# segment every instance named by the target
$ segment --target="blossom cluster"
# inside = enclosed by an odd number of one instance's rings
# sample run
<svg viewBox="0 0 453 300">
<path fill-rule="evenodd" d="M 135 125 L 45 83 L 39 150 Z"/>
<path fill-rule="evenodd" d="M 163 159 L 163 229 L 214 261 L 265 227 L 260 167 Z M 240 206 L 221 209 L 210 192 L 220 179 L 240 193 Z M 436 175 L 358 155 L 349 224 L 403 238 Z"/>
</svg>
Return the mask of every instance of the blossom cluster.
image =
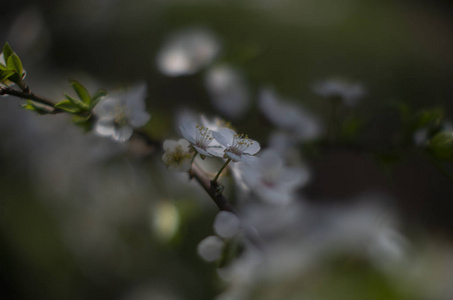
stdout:
<svg viewBox="0 0 453 300">
<path fill-rule="evenodd" d="M 191 121 L 185 122 L 180 128 L 181 134 L 190 144 L 186 149 L 187 153 L 199 154 L 203 159 L 206 157 L 214 157 L 223 158 L 235 162 L 243 162 L 249 164 L 253 164 L 256 158 L 254 155 L 258 153 L 260 149 L 260 145 L 257 141 L 253 140 L 242 134 L 238 134 L 230 128 L 213 125 L 202 118 L 201 125 Z M 177 161 L 170 161 L 166 158 L 171 156 L 179 150 L 174 147 L 167 147 L 164 156 L 164 162 L 168 165 L 180 164 L 179 171 L 188 171 L 186 160 Z M 187 160 L 191 159 L 188 155 Z"/>
</svg>

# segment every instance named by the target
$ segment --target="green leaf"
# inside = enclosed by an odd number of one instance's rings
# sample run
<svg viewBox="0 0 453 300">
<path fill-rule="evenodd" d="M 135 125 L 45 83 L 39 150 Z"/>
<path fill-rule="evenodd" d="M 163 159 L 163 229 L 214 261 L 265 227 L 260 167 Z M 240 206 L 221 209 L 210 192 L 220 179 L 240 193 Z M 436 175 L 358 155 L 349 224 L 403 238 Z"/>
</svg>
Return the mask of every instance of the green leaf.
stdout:
<svg viewBox="0 0 453 300">
<path fill-rule="evenodd" d="M 417 119 L 415 124 L 416 128 L 424 127 L 432 125 L 437 125 L 441 123 L 443 119 L 444 115 L 444 111 L 442 109 L 438 108 L 433 108 L 429 110 L 424 110 L 418 113 L 419 115 Z"/>
<path fill-rule="evenodd" d="M 82 110 L 77 106 L 75 104 L 68 100 L 63 100 L 55 105 L 55 107 L 67 112 L 72 113 L 80 113 Z"/>
<path fill-rule="evenodd" d="M 89 106 L 84 102 L 78 99 L 73 98 L 70 96 L 66 94 L 65 95 L 65 96 L 67 99 L 68 100 L 82 111 L 86 111 L 89 110 Z"/>
<path fill-rule="evenodd" d="M 78 96 L 85 104 L 89 105 L 91 100 L 91 97 L 88 91 L 83 85 L 78 82 L 74 80 L 70 82 L 72 83 L 71 84 Z"/>
<path fill-rule="evenodd" d="M 107 91 L 103 90 L 100 90 L 92 97 L 90 107 L 92 110 L 102 99 L 103 98 L 107 96 Z"/>
<path fill-rule="evenodd" d="M 30 100 L 27 100 L 27 103 L 22 105 L 21 105 L 24 109 L 36 112 L 39 114 L 47 114 L 51 112 L 52 110 L 47 106 L 43 104 L 38 103 Z"/>
<path fill-rule="evenodd" d="M 73 118 L 73 122 L 77 124 L 79 124 L 87 122 L 91 119 L 92 115 L 91 114 L 88 114 L 84 115 L 75 115 Z"/>
<path fill-rule="evenodd" d="M 437 134 L 430 140 L 429 145 L 429 150 L 430 148 L 432 154 L 436 156 L 437 158 L 445 160 L 453 160 L 453 132 L 451 131 L 442 131 Z"/>
<path fill-rule="evenodd" d="M 0 83 L 2 83 L 10 77 L 15 74 L 14 71 L 6 70 L 8 71 L 0 70 Z"/>
<path fill-rule="evenodd" d="M 6 63 L 11 55 L 15 53 L 13 51 L 12 49 L 8 43 L 5 43 L 4 47 L 3 48 L 3 54 L 5 62 Z"/>
<path fill-rule="evenodd" d="M 22 63 L 20 59 L 16 54 L 12 54 L 8 59 L 7 62 L 7 66 L 8 68 L 14 70 L 21 78 L 23 74 L 23 67 Z"/>
</svg>

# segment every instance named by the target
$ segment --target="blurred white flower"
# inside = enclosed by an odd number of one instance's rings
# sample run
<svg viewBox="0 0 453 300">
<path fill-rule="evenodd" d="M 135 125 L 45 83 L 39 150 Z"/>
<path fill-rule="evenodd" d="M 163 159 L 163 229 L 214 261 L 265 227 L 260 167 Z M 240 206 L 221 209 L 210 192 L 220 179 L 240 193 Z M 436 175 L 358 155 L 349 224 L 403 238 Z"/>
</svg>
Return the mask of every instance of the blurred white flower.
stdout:
<svg viewBox="0 0 453 300">
<path fill-rule="evenodd" d="M 179 141 L 171 140 L 165 140 L 163 146 L 165 152 L 162 159 L 165 164 L 171 170 L 184 172 L 189 170 L 191 166 L 191 163 L 193 155 L 190 152 L 190 143 L 184 139 L 180 139 Z"/>
<path fill-rule="evenodd" d="M 356 105 L 359 100 L 365 95 L 365 88 L 361 84 L 357 83 L 352 83 L 345 80 L 339 79 L 330 79 L 314 84 L 313 89 L 314 92 L 319 95 L 326 98 L 339 98 L 344 101 L 346 105 L 352 106 Z"/>
<path fill-rule="evenodd" d="M 372 268 L 382 274 L 389 275 L 400 267 L 404 267 L 406 240 L 395 228 L 394 220 L 388 212 L 370 204 L 345 207 L 319 207 L 312 209 L 306 206 L 302 207 L 299 202 L 293 202 L 286 206 L 275 206 L 255 203 L 247 206 L 241 217 L 244 225 L 257 230 L 262 241 L 260 252 L 249 244 L 245 244 L 245 250 L 235 261 L 218 272 L 229 285 L 220 299 L 262 299 L 263 291 L 277 295 L 282 295 L 282 290 L 292 287 L 285 295 L 285 299 L 310 299 L 311 293 L 305 287 L 298 289 L 297 284 L 305 282 L 314 274 L 322 275 L 325 271 L 329 272 L 336 267 L 331 258 L 344 257 L 369 261 Z M 327 287 L 332 286 L 332 281 L 321 279 L 320 284 Z"/>
<path fill-rule="evenodd" d="M 224 246 L 224 242 L 220 237 L 216 236 L 209 236 L 203 240 L 198 244 L 197 251 L 200 256 L 205 260 L 209 262 L 215 261 L 219 259 L 222 253 L 223 248 Z"/>
<path fill-rule="evenodd" d="M 214 107 L 228 117 L 232 118 L 244 116 L 251 104 L 250 94 L 247 86 L 241 73 L 232 67 L 222 65 L 224 66 L 217 66 L 209 69 L 205 77 L 205 85 L 209 94 Z"/>
<path fill-rule="evenodd" d="M 159 70 L 164 74 L 168 76 L 177 76 L 194 74 L 195 73 L 212 62 L 219 52 L 221 47 L 219 42 L 215 36 L 206 30 L 202 29 L 187 29 L 173 35 L 167 40 L 157 56 L 157 65 Z"/>
<path fill-rule="evenodd" d="M 217 214 L 217 215 L 214 222 L 214 229 L 215 231 L 220 237 L 225 238 L 230 238 L 237 234 L 240 228 L 240 223 L 239 218 L 234 214 L 226 211 L 222 211 Z"/>
<path fill-rule="evenodd" d="M 102 136 L 110 137 L 114 140 L 120 142 L 125 142 L 133 135 L 133 128 L 137 128 L 146 124 L 150 118 L 150 114 L 145 109 L 145 100 L 147 88 L 145 84 L 141 84 L 127 91 L 120 91 L 111 94 L 100 102 L 94 109 L 93 111 L 97 118 L 95 126 L 95 132 Z"/>
<path fill-rule="evenodd" d="M 256 163 L 257 157 L 253 156 L 260 150 L 260 146 L 258 142 L 248 138 L 247 136 L 239 135 L 234 131 L 228 128 L 222 128 L 217 131 L 213 131 L 212 133 L 214 137 L 219 143 L 225 147 L 224 153 L 224 157 L 232 159 L 235 162 L 244 162 L 250 164 Z"/>
<path fill-rule="evenodd" d="M 288 167 L 284 166 L 283 161 L 279 155 L 275 151 L 269 150 L 264 150 L 261 155 L 259 161 L 251 166 L 245 165 L 240 165 L 239 167 L 242 172 L 243 179 L 248 187 L 262 200 L 271 204 L 285 205 L 289 203 L 293 200 L 295 191 L 308 182 L 309 177 L 309 173 L 307 169 L 303 168 Z"/>
<path fill-rule="evenodd" d="M 231 128 L 231 124 L 223 119 L 215 116 L 215 117 L 208 118 L 203 114 L 197 113 L 189 109 L 181 109 L 176 112 L 175 117 L 175 126 L 178 130 L 182 126 L 192 123 L 198 124 L 208 128 L 212 131 L 216 131 L 219 129 L 224 127 Z"/>
<path fill-rule="evenodd" d="M 207 156 L 213 156 L 222 157 L 224 149 L 218 142 L 214 140 L 212 130 L 207 127 L 198 125 L 198 124 L 192 122 L 188 122 L 181 126 L 180 130 L 184 138 L 188 140 L 192 145 L 192 146 L 200 155 Z"/>
<path fill-rule="evenodd" d="M 278 95 L 272 89 L 262 89 L 259 98 L 259 108 L 269 121 L 270 121 L 275 125 L 292 133 L 298 141 L 303 141 L 313 139 L 319 136 L 322 131 L 321 125 L 318 119 L 313 115 L 299 106 L 282 101 Z"/>
</svg>

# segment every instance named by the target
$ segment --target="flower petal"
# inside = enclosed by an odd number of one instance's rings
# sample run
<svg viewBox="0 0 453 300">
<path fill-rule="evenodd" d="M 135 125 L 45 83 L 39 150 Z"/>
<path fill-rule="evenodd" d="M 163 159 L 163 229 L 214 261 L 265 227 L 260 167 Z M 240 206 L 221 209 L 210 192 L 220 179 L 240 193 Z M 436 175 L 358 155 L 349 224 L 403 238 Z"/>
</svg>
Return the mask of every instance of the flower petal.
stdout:
<svg viewBox="0 0 453 300">
<path fill-rule="evenodd" d="M 106 119 L 102 118 L 98 120 L 95 125 L 95 132 L 100 135 L 103 136 L 113 136 L 114 132 L 115 132 L 114 123 L 110 118 Z"/>
<path fill-rule="evenodd" d="M 174 140 L 165 140 L 163 144 L 163 149 L 166 151 L 173 151 L 174 149 L 178 144 L 178 142 Z"/>
<path fill-rule="evenodd" d="M 195 129 L 196 129 L 195 126 L 194 126 L 187 124 L 183 126 L 180 126 L 180 130 L 183 137 L 191 143 L 194 144 L 196 143 L 195 136 L 196 136 Z"/>
<path fill-rule="evenodd" d="M 212 133 L 214 137 L 218 142 L 226 147 L 228 147 L 232 145 L 234 136 L 238 134 L 232 130 L 228 128 L 222 128 L 217 131 L 213 131 Z"/>
<path fill-rule="evenodd" d="M 131 125 L 136 128 L 136 127 L 140 127 L 144 125 L 148 122 L 151 117 L 151 116 L 148 112 L 140 110 L 141 111 L 136 111 L 132 113 L 129 120 Z"/>
<path fill-rule="evenodd" d="M 229 151 L 225 151 L 225 155 L 229 158 L 233 160 L 235 162 L 242 161 L 241 156 L 239 156 L 236 154 Z"/>
<path fill-rule="evenodd" d="M 253 155 L 260 151 L 260 145 L 257 141 L 251 140 L 250 146 L 246 148 L 243 152 L 243 153 L 251 155 Z"/>
<path fill-rule="evenodd" d="M 207 156 L 213 156 L 210 153 L 205 150 L 201 148 L 196 145 L 193 145 L 193 146 L 197 151 L 199 154 Z"/>
<path fill-rule="evenodd" d="M 246 155 L 245 154 L 240 157 L 240 161 L 241 161 L 250 165 L 255 165 L 259 163 L 260 159 L 258 157 L 254 156 Z"/>
<path fill-rule="evenodd" d="M 133 128 L 129 126 L 123 126 L 121 127 L 116 129 L 112 137 L 115 140 L 119 142 L 124 142 L 126 141 L 132 136 L 133 132 Z"/>
<path fill-rule="evenodd" d="M 225 152 L 225 148 L 220 146 L 216 147 L 209 147 L 205 150 L 213 156 L 218 157 L 223 157 Z"/>
</svg>

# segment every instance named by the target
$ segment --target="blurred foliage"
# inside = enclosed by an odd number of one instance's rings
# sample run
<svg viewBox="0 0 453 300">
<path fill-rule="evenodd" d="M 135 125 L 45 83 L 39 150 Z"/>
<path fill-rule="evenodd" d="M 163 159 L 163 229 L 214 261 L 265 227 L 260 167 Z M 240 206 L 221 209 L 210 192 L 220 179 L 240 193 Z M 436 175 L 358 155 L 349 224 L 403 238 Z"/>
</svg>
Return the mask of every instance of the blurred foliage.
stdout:
<svg viewBox="0 0 453 300">
<path fill-rule="evenodd" d="M 393 204 L 413 225 L 451 236 L 453 224 L 450 214 L 452 186 L 448 178 L 452 167 L 445 162 L 453 159 L 452 132 L 443 130 L 453 112 L 451 103 L 453 70 L 452 5 L 444 1 L 290 1 L 184 1 L 97 0 L 93 1 L 17 0 L 3 3 L 0 24 L 0 44 L 9 41 L 21 59 L 11 54 L 6 66 L 21 75 L 23 62 L 27 71 L 27 81 L 38 93 L 60 96 L 68 78 L 78 78 L 87 83 L 85 88 L 73 80 L 72 85 L 80 100 L 69 96 L 59 104 L 60 108 L 73 113 L 90 111 L 103 94 L 102 90 L 91 97 L 87 91 L 127 86 L 144 79 L 149 85 L 147 107 L 153 117 L 144 130 L 159 140 L 179 134 L 174 129 L 174 112 L 183 106 L 209 115 L 222 113 L 214 110 L 204 86 L 204 72 L 170 79 L 157 71 L 155 59 L 162 44 L 170 34 L 185 27 L 206 27 L 221 39 L 222 51 L 216 63 L 228 63 L 243 71 L 254 99 L 262 86 L 269 86 L 321 117 L 327 125 L 332 114 L 332 105 L 312 92 L 313 83 L 326 77 L 341 76 L 362 82 L 368 88 L 367 96 L 355 107 L 342 107 L 333 126 L 334 138 L 303 144 L 303 152 L 315 176 L 305 192 L 312 203 L 347 201 L 366 190 L 382 190 L 393 194 L 398 202 Z M 73 153 L 67 139 L 85 139 L 84 135 L 70 135 L 60 119 L 36 118 L 3 103 L 11 100 L 2 98 L 0 121 L 0 206 L 0 238 L 1 244 L 0 299 L 213 299 L 222 289 L 214 265 L 204 263 L 196 254 L 196 244 L 212 232 L 212 222 L 216 211 L 207 196 L 199 200 L 196 191 L 179 193 L 168 183 L 160 162 L 129 148 L 127 154 L 116 159 L 103 161 L 99 176 Z M 301 280 L 275 289 L 272 285 L 256 291 L 255 299 L 279 299 L 296 288 L 318 299 L 409 299 L 384 276 L 366 263 L 339 259 Z M 169 210 L 180 219 L 174 235 L 164 238 L 150 228 L 148 210 L 161 200 L 174 204 Z M 251 113 L 234 121 L 234 126 L 246 131 L 265 146 L 272 127 L 257 110 L 255 101 Z M 108 238 L 85 245 L 73 245 L 74 235 L 95 235 L 98 229 Z M 69 169 L 78 171 L 71 188 L 65 189 L 64 173 Z M 426 130 L 426 144 L 415 145 L 414 134 L 421 129 Z M 90 186 L 111 187 L 113 192 L 99 195 Z M 123 178 L 131 175 L 148 178 L 135 185 Z M 120 218 L 130 212 L 125 208 L 135 205 L 138 212 L 125 221 Z M 79 154 L 95 152 L 95 146 L 83 146 Z M 114 204 L 115 190 L 125 202 Z M 431 165 L 424 151 L 440 162 Z M 83 115 L 73 121 L 87 121 L 90 115 Z M 1 78 L 14 74 L 2 69 Z M 41 22 L 33 23 L 31 16 L 39 16 Z M 63 159 L 52 150 L 60 147 Z M 299 299 L 297 292 L 284 299 Z M 394 179 L 390 185 L 385 185 L 386 177 Z M 137 167 L 140 171 L 130 173 L 130 167 Z M 175 184 L 187 184 L 187 177 Z M 127 196 L 121 194 L 121 188 L 128 191 Z M 50 144 L 40 151 L 43 143 Z M 37 109 L 29 103 L 28 109 Z"/>
</svg>

